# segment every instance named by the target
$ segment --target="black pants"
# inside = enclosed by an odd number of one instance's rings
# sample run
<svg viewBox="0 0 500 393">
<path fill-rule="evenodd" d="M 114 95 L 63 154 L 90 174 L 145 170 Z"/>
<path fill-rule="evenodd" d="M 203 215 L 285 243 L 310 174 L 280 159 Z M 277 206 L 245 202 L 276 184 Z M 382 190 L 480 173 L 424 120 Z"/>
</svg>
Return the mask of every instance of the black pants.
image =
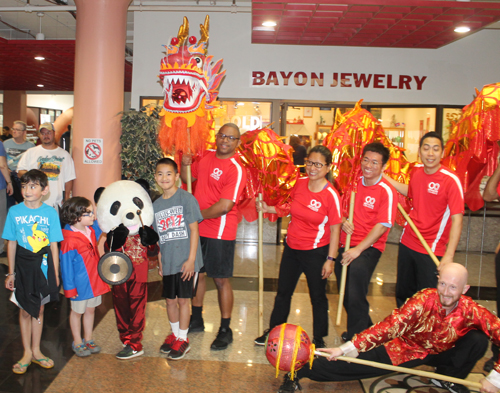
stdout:
<svg viewBox="0 0 500 393">
<path fill-rule="evenodd" d="M 423 364 L 436 367 L 436 373 L 462 379 L 466 378 L 473 368 L 478 360 L 482 358 L 488 346 L 488 338 L 484 333 L 473 329 L 455 343 L 457 344 L 452 349 L 436 355 L 429 355 L 423 359 L 417 359 L 398 365 L 402 367 L 412 368 Z M 390 371 L 364 365 L 339 361 L 328 361 L 324 356 L 314 360 L 312 370 L 307 363 L 297 374 L 297 378 L 307 378 L 317 381 L 346 381 L 370 378 L 391 373 Z M 380 346 L 370 351 L 361 353 L 357 358 L 392 365 L 391 360 L 384 346 Z"/>
<path fill-rule="evenodd" d="M 361 253 L 359 257 L 352 261 L 348 267 L 343 305 L 347 313 L 347 336 L 349 341 L 353 335 L 359 333 L 369 327 L 373 324 L 369 314 L 369 303 L 367 300 L 368 287 L 373 273 L 381 256 L 381 252 L 377 248 L 370 247 Z M 335 264 L 335 274 L 337 278 L 337 285 L 340 292 L 340 286 L 342 270 L 341 260 L 345 249 L 341 247 Z"/>
<path fill-rule="evenodd" d="M 398 308 L 402 306 L 406 301 L 409 298 L 419 291 L 426 288 L 436 288 L 437 284 L 437 267 L 429 255 L 417 252 L 400 243 L 399 245 L 396 290 L 396 300 Z M 443 257 L 436 257 L 440 260 Z"/>
<path fill-rule="evenodd" d="M 270 328 L 286 323 L 290 310 L 292 296 L 301 274 L 304 273 L 306 277 L 312 306 L 313 316 L 313 338 L 320 339 L 328 335 L 328 301 L 326 295 L 326 279 L 322 279 L 322 269 L 328 255 L 329 244 L 325 246 L 311 250 L 296 250 L 291 248 L 285 243 L 281 261 L 278 283 L 278 288 L 273 309 L 270 320 Z"/>
</svg>

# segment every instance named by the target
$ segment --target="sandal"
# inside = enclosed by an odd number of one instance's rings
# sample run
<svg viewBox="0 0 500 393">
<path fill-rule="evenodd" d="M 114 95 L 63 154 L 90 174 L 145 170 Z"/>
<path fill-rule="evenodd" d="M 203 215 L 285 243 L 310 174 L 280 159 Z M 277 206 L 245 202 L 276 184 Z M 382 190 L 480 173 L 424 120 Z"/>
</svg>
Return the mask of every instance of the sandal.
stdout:
<svg viewBox="0 0 500 393">
<path fill-rule="evenodd" d="M 34 357 L 32 360 L 33 363 L 37 364 L 41 367 L 46 369 L 50 369 L 54 367 L 54 364 L 50 365 L 51 366 L 46 366 L 41 363 L 44 362 L 48 363 L 51 359 L 47 357 L 48 358 L 35 359 Z"/>
<path fill-rule="evenodd" d="M 20 375 L 25 374 L 31 362 L 30 362 L 27 364 L 22 364 L 19 360 L 13 367 L 12 369 L 13 373 Z M 16 367 L 17 365 L 17 369 Z"/>
</svg>

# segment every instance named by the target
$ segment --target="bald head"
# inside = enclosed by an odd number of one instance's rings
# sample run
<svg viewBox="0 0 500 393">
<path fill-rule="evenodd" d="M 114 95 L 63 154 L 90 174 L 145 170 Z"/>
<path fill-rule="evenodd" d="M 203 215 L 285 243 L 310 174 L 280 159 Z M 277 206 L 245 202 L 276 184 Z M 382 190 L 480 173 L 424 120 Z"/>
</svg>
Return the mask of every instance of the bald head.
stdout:
<svg viewBox="0 0 500 393">
<path fill-rule="evenodd" d="M 467 284 L 468 278 L 468 271 L 462 264 L 454 263 L 447 263 L 441 268 L 439 276 L 442 278 L 446 277 L 449 278 L 454 278 L 456 283 L 463 287 Z"/>
<path fill-rule="evenodd" d="M 467 269 L 463 266 L 457 263 L 447 263 L 441 268 L 438 280 L 437 290 L 441 304 L 448 314 L 454 309 L 462 294 L 465 294 L 469 288 L 469 285 L 467 285 L 468 275 Z"/>
</svg>

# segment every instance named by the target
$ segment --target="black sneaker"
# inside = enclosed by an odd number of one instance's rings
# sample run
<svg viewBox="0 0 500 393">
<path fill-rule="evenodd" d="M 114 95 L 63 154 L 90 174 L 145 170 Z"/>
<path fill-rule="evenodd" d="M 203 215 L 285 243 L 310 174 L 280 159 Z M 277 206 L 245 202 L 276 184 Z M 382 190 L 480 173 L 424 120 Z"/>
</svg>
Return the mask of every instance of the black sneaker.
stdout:
<svg viewBox="0 0 500 393">
<path fill-rule="evenodd" d="M 493 356 L 493 357 L 486 361 L 483 367 L 483 370 L 488 373 L 492 370 L 493 370 L 495 364 L 497 360 L 497 357 Z"/>
<path fill-rule="evenodd" d="M 211 349 L 214 350 L 223 350 L 227 348 L 229 344 L 233 342 L 233 337 L 232 330 L 229 328 L 224 328 L 220 327 L 216 338 L 211 345 Z"/>
<path fill-rule="evenodd" d="M 430 380 L 434 385 L 447 390 L 453 393 L 470 393 L 470 390 L 465 386 L 460 384 L 456 384 L 451 382 L 439 380 L 431 378 Z"/>
<path fill-rule="evenodd" d="M 168 356 L 168 359 L 175 360 L 179 360 L 183 358 L 190 350 L 189 339 L 183 340 L 179 338 L 173 344 L 170 352 Z"/>
<path fill-rule="evenodd" d="M 133 350 L 129 345 L 126 345 L 116 356 L 118 359 L 123 360 L 134 358 L 140 356 L 144 354 L 144 350 L 137 351 Z"/>
<path fill-rule="evenodd" d="M 326 346 L 325 342 L 322 338 L 318 339 L 314 338 L 316 339 L 313 339 L 313 343 L 315 346 L 315 348 L 326 348 Z"/>
<path fill-rule="evenodd" d="M 189 333 L 199 332 L 203 332 L 205 330 L 203 317 L 201 320 L 196 320 L 191 316 L 189 327 Z"/>
<path fill-rule="evenodd" d="M 262 336 L 258 337 L 254 340 L 255 345 L 261 346 L 265 346 L 270 329 L 266 329 L 263 334 Z"/>
<path fill-rule="evenodd" d="M 169 354 L 171 350 L 174 343 L 176 342 L 177 338 L 173 333 L 170 333 L 166 338 L 164 342 L 161 346 L 160 348 L 160 352 L 165 354 Z"/>
<path fill-rule="evenodd" d="M 291 378 L 290 373 L 288 373 L 284 376 L 284 380 L 278 391 L 278 393 L 282 393 L 300 391 L 302 390 L 301 386 L 297 377 L 295 377 L 293 381 Z"/>
</svg>

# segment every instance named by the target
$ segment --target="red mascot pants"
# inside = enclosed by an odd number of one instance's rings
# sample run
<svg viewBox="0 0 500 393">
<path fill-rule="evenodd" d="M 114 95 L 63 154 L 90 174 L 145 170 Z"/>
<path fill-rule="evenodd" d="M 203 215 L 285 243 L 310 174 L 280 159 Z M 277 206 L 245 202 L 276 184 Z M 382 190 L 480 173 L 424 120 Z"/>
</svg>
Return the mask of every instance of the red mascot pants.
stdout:
<svg viewBox="0 0 500 393">
<path fill-rule="evenodd" d="M 145 327 L 145 312 L 147 301 L 147 282 L 136 282 L 136 276 L 135 269 L 130 278 L 127 282 L 112 287 L 112 295 L 118 330 L 120 335 L 120 339 L 124 345 L 129 345 L 135 351 L 140 351 L 142 348 L 141 339 L 142 341 L 142 333 Z"/>
</svg>

